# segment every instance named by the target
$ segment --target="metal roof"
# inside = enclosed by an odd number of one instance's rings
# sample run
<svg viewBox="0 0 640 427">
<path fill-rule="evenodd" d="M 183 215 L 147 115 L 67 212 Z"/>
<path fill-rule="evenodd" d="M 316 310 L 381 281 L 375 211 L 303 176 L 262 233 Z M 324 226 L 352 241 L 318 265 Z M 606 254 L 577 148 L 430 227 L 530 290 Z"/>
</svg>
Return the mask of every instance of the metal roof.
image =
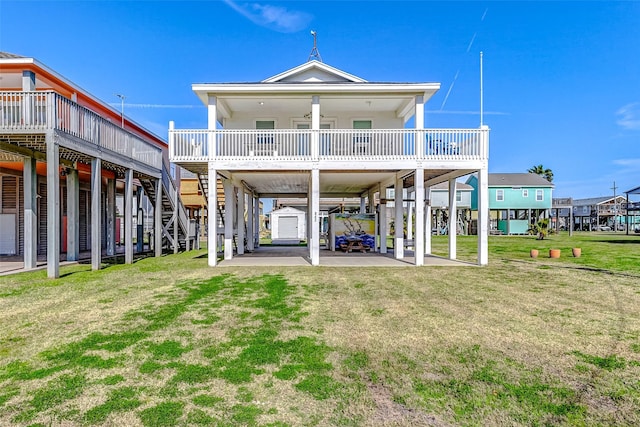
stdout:
<svg viewBox="0 0 640 427">
<path fill-rule="evenodd" d="M 602 197 L 597 197 L 581 199 L 574 199 L 573 201 L 573 205 L 576 206 L 588 206 L 597 205 L 610 200 L 614 199 L 614 197 L 612 196 L 600 196 Z"/>
<path fill-rule="evenodd" d="M 18 55 L 7 52 L 1 52 L 0 50 L 0 59 L 5 59 L 12 58 L 10 59 L 17 58 L 25 58 L 22 56 Z"/>
<path fill-rule="evenodd" d="M 640 194 L 640 186 L 635 188 L 634 188 L 630 190 L 623 192 L 626 194 Z"/>
<path fill-rule="evenodd" d="M 517 186 L 554 187 L 554 185 L 541 176 L 533 173 L 492 173 L 488 175 L 488 186 L 506 186 L 510 187 Z"/>
<path fill-rule="evenodd" d="M 473 189 L 474 188 L 470 185 L 460 182 L 456 182 L 456 190 L 465 191 L 472 191 Z M 449 190 L 449 186 L 448 182 L 444 182 L 432 186 L 430 187 L 432 191 L 435 190 L 442 190 L 447 191 Z"/>
</svg>

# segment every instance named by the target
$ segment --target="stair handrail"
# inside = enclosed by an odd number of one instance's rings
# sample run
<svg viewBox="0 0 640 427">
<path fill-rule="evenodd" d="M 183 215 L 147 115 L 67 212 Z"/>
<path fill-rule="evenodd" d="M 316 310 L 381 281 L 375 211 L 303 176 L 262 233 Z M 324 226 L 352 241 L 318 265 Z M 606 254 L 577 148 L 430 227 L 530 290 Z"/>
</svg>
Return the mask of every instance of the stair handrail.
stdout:
<svg viewBox="0 0 640 427">
<path fill-rule="evenodd" d="M 191 237 L 188 217 L 180 196 L 178 192 L 174 181 L 169 172 L 169 168 L 165 159 L 163 159 L 162 170 L 162 179 L 164 188 L 168 190 L 168 198 L 172 208 L 177 210 L 178 222 L 183 231 L 186 238 L 188 239 Z M 178 205 L 177 208 L 174 203 L 177 195 Z"/>
</svg>

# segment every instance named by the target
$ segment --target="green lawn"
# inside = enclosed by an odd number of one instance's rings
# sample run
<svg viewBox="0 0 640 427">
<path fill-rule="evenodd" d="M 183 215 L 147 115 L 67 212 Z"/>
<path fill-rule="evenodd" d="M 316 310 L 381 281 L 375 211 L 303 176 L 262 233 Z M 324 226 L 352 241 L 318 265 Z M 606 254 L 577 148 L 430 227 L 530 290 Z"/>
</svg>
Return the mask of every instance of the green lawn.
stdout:
<svg viewBox="0 0 640 427">
<path fill-rule="evenodd" d="M 640 235 L 576 233 L 573 237 L 561 233 L 539 242 L 532 237 L 491 236 L 489 267 L 359 268 L 208 268 L 205 251 L 143 259 L 130 266 L 111 265 L 96 273 L 85 265 L 62 267 L 60 280 L 48 280 L 45 270 L 0 278 L 0 425 L 33 426 L 85 425 L 126 426 L 473 425 L 640 425 Z M 475 260 L 476 237 L 459 236 L 458 258 Z M 433 236 L 433 253 L 446 254 L 446 236 Z M 551 247 L 563 249 L 561 259 L 547 258 Z M 582 247 L 581 258 L 572 258 L 571 247 Z M 532 247 L 541 250 L 538 259 L 528 257 Z"/>
</svg>

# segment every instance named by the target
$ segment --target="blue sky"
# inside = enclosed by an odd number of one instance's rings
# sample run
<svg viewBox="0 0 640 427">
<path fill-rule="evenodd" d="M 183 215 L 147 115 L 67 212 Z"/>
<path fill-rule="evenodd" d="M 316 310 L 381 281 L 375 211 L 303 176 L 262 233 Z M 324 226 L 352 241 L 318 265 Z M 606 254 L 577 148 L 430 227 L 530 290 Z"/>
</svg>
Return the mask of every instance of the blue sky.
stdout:
<svg viewBox="0 0 640 427">
<path fill-rule="evenodd" d="M 313 43 L 309 30 L 317 30 L 319 52 L 326 63 L 371 81 L 440 82 L 443 86 L 427 105 L 426 127 L 477 127 L 479 123 L 479 52 L 484 51 L 484 122 L 490 126 L 490 172 L 524 172 L 537 163 L 554 170 L 555 196 L 580 198 L 614 194 L 611 188 L 615 180 L 619 193 L 640 185 L 640 2 L 460 2 L 304 1 L 288 2 L 256 1 L 21 1 L 1 0 L 0 5 L 0 50 L 35 58 L 98 97 L 119 106 L 117 93 L 126 95 L 125 114 L 164 138 L 169 120 L 175 120 L 177 128 L 206 128 L 206 110 L 191 91 L 192 82 L 258 81 L 307 61 Z"/>
</svg>

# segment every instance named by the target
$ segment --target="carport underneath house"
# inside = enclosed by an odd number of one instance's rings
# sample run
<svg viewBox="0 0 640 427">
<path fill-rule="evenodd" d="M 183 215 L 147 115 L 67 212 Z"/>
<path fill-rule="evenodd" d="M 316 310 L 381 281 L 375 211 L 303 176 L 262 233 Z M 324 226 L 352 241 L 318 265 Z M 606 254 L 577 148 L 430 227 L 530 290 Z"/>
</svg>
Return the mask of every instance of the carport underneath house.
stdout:
<svg viewBox="0 0 640 427">
<path fill-rule="evenodd" d="M 422 200 L 423 212 L 416 207 L 414 239 L 408 240 L 403 234 L 402 228 L 398 227 L 392 237 L 392 247 L 387 247 L 388 223 L 408 214 L 407 201 L 415 202 L 419 197 L 412 194 L 415 190 L 415 171 L 316 171 L 314 176 L 314 171 L 216 171 L 224 196 L 213 202 L 218 204 L 218 208 L 213 208 L 211 193 L 209 193 L 209 230 L 211 230 L 213 212 L 217 212 L 217 236 L 208 235 L 211 249 L 211 237 L 214 237 L 215 251 L 209 251 L 210 256 L 223 249 L 223 259 L 209 264 L 232 265 L 227 262 L 239 255 L 247 257 L 264 256 L 271 250 L 259 247 L 259 220 L 258 201 L 263 198 L 275 198 L 284 196 L 288 198 L 305 198 L 310 206 L 313 200 L 340 196 L 360 199 L 360 212 L 375 213 L 378 230 L 376 234 L 377 245 L 370 251 L 386 257 L 390 251 L 397 260 L 409 259 L 417 265 L 435 265 L 423 260 L 431 255 L 432 209 L 426 197 Z M 317 258 L 315 264 L 312 257 L 313 245 L 313 218 L 320 213 L 309 206 L 304 210 L 312 213 L 303 234 L 307 236 L 307 260 L 313 265 L 335 265 L 335 260 L 329 250 L 321 250 L 327 243 L 320 245 L 320 240 L 328 239 L 328 235 L 318 236 Z M 456 260 L 456 233 L 448 235 L 448 259 Z M 392 202 L 398 207 L 393 218 L 387 218 L 386 205 Z M 387 194 L 387 188 L 393 188 L 397 198 L 390 199 L 380 198 L 380 194 Z M 309 195 L 314 178 L 318 182 L 317 196 Z M 421 237 L 424 253 L 417 255 L 419 242 Z M 403 200 L 403 188 L 413 195 Z M 421 171 L 428 178 L 432 177 L 432 170 Z M 453 177 L 446 185 L 455 185 L 457 181 Z M 457 219 L 454 214 L 448 220 L 455 224 Z M 454 190 L 453 204 L 452 211 L 456 212 Z M 429 194 L 423 185 L 422 194 Z M 273 217 L 270 226 L 275 226 Z M 418 215 L 424 220 L 418 222 Z M 401 173 L 407 174 L 398 178 Z"/>
</svg>

